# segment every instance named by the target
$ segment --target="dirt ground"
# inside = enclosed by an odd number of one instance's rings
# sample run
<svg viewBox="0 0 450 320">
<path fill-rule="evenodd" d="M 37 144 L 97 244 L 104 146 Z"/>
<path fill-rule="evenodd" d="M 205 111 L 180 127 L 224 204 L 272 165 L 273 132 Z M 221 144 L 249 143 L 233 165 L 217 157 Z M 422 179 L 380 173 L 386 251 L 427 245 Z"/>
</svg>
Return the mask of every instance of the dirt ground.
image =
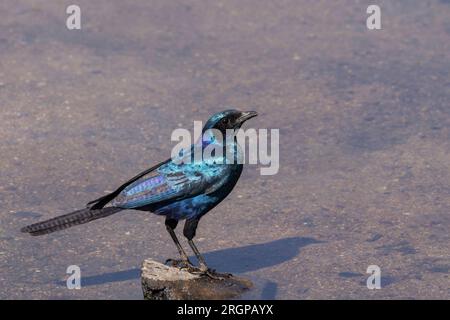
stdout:
<svg viewBox="0 0 450 320">
<path fill-rule="evenodd" d="M 121 184 L 133 175 L 170 156 L 172 131 L 179 127 L 192 129 L 194 120 L 205 120 L 213 113 L 231 106 L 243 110 L 257 110 L 260 114 L 246 126 L 280 129 L 280 171 L 274 176 L 261 176 L 258 165 L 247 165 L 241 179 L 231 195 L 201 220 L 197 234 L 198 246 L 212 267 L 250 278 L 256 286 L 245 298 L 284 299 L 450 299 L 450 140 L 450 0 L 310 1 L 306 0 L 148 1 L 80 0 L 82 29 L 69 31 L 66 27 L 66 7 L 75 1 L 37 0 L 2 0 L 0 8 L 0 299 L 142 299 L 138 269 L 145 258 L 161 260 L 178 255 L 160 216 L 130 211 L 43 237 L 32 237 L 18 232 L 22 226 L 77 209 Z M 382 30 L 371 31 L 366 28 L 367 6 L 376 2 L 382 9 Z M 70 290 L 65 287 L 66 267 L 78 264 L 82 274 L 82 290 Z M 380 266 L 382 290 L 369 290 L 366 286 L 368 265 Z"/>
</svg>

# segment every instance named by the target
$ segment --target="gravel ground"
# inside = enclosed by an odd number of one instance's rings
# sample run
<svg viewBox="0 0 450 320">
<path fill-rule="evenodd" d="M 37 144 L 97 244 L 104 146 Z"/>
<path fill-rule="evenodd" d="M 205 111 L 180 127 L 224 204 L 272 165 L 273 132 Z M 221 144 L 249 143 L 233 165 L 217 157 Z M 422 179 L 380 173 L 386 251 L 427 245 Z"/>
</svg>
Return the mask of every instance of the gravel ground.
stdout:
<svg viewBox="0 0 450 320">
<path fill-rule="evenodd" d="M 19 232 L 20 227 L 73 210 L 113 189 L 140 171 L 168 157 L 174 144 L 169 137 L 177 127 L 193 128 L 193 120 L 205 120 L 213 113 L 231 106 L 244 110 L 257 110 L 261 116 L 248 123 L 255 128 L 280 128 L 280 172 L 274 176 L 262 176 L 257 165 L 248 165 L 234 191 L 224 202 L 202 219 L 197 235 L 198 245 L 212 267 L 253 279 L 256 288 L 246 298 L 285 299 L 450 299 L 449 271 L 450 263 L 450 0 L 376 0 L 382 10 L 382 30 L 369 31 L 365 25 L 367 6 L 375 1 L 239 0 L 221 1 L 145 1 L 77 0 L 82 10 L 82 30 L 66 30 L 66 7 L 74 1 L 38 0 L 4 0 L 0 2 L 0 299 L 142 299 L 138 270 L 145 257 L 162 261 L 177 254 L 160 216 L 130 211 L 43 237 L 34 238 Z M 82 274 L 82 290 L 69 290 L 65 287 L 66 267 L 79 264 Z M 380 266 L 382 290 L 368 290 L 366 284 L 368 265 Z"/>
</svg>

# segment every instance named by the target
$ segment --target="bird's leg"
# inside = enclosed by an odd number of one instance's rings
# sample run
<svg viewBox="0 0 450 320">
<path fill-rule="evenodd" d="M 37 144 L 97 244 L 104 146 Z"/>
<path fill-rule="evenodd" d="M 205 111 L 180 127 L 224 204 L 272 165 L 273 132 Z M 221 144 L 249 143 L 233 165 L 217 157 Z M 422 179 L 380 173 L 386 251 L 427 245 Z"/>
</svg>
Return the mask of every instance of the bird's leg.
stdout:
<svg viewBox="0 0 450 320">
<path fill-rule="evenodd" d="M 193 241 L 191 238 L 188 242 L 191 248 L 195 254 L 198 260 L 200 265 L 199 272 L 196 272 L 207 276 L 213 279 L 220 280 L 231 277 L 231 274 L 225 274 L 216 272 L 214 269 L 210 269 L 207 265 L 204 258 L 203 257 L 200 253 Z"/>
<path fill-rule="evenodd" d="M 166 264 L 170 262 L 173 266 L 184 268 L 188 268 L 192 267 L 192 263 L 190 262 L 188 257 L 186 253 L 179 242 L 179 241 L 174 231 L 178 223 L 178 221 L 173 219 L 166 219 L 165 223 L 167 231 L 168 231 L 174 242 L 177 248 L 181 258 L 181 260 L 177 260 L 171 259 L 166 260 Z"/>
<path fill-rule="evenodd" d="M 188 219 L 185 224 L 184 228 L 183 233 L 188 240 L 190 246 L 197 258 L 200 266 L 198 270 L 194 270 L 193 273 L 197 273 L 208 276 L 213 279 L 223 280 L 223 279 L 232 276 L 229 274 L 220 274 L 209 268 L 206 263 L 204 258 L 200 253 L 193 241 L 193 239 L 195 236 L 196 230 L 198 223 L 199 219 Z"/>
<path fill-rule="evenodd" d="M 167 227 L 167 229 L 173 240 L 175 244 L 176 245 L 181 258 L 181 260 L 167 259 L 166 263 L 170 262 L 173 266 L 182 267 L 188 267 L 192 266 L 192 263 L 190 262 L 188 257 L 184 250 L 181 246 L 173 229 L 171 229 Z"/>
<path fill-rule="evenodd" d="M 188 242 L 190 246 L 195 254 L 199 262 L 201 272 L 206 272 L 210 270 L 206 264 L 205 260 L 195 245 L 192 239 L 189 239 Z"/>
</svg>

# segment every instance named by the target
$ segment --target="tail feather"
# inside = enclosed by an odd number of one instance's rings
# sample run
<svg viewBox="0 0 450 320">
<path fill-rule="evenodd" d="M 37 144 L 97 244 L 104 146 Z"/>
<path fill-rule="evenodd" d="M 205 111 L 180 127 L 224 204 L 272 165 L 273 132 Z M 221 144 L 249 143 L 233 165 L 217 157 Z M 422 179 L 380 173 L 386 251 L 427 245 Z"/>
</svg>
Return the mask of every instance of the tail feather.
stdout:
<svg viewBox="0 0 450 320">
<path fill-rule="evenodd" d="M 51 233 L 56 231 L 61 230 L 77 225 L 82 224 L 101 218 L 106 217 L 122 210 L 121 208 L 111 207 L 107 207 L 105 208 L 92 210 L 88 208 L 83 209 L 44 221 L 33 224 L 25 227 L 21 229 L 21 232 L 28 233 L 35 236 Z"/>
</svg>

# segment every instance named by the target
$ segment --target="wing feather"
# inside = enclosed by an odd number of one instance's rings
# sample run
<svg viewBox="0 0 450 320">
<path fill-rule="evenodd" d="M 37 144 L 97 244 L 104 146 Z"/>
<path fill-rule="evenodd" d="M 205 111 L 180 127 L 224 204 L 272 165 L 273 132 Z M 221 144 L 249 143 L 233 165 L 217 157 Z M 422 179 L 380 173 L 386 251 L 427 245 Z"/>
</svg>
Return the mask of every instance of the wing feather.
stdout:
<svg viewBox="0 0 450 320">
<path fill-rule="evenodd" d="M 114 200 L 111 205 L 126 208 L 135 208 L 170 200 L 179 200 L 195 196 L 201 193 L 209 193 L 219 188 L 225 180 L 229 166 L 225 165 L 191 164 L 175 164 L 170 162 L 164 165 L 126 187 Z"/>
</svg>

